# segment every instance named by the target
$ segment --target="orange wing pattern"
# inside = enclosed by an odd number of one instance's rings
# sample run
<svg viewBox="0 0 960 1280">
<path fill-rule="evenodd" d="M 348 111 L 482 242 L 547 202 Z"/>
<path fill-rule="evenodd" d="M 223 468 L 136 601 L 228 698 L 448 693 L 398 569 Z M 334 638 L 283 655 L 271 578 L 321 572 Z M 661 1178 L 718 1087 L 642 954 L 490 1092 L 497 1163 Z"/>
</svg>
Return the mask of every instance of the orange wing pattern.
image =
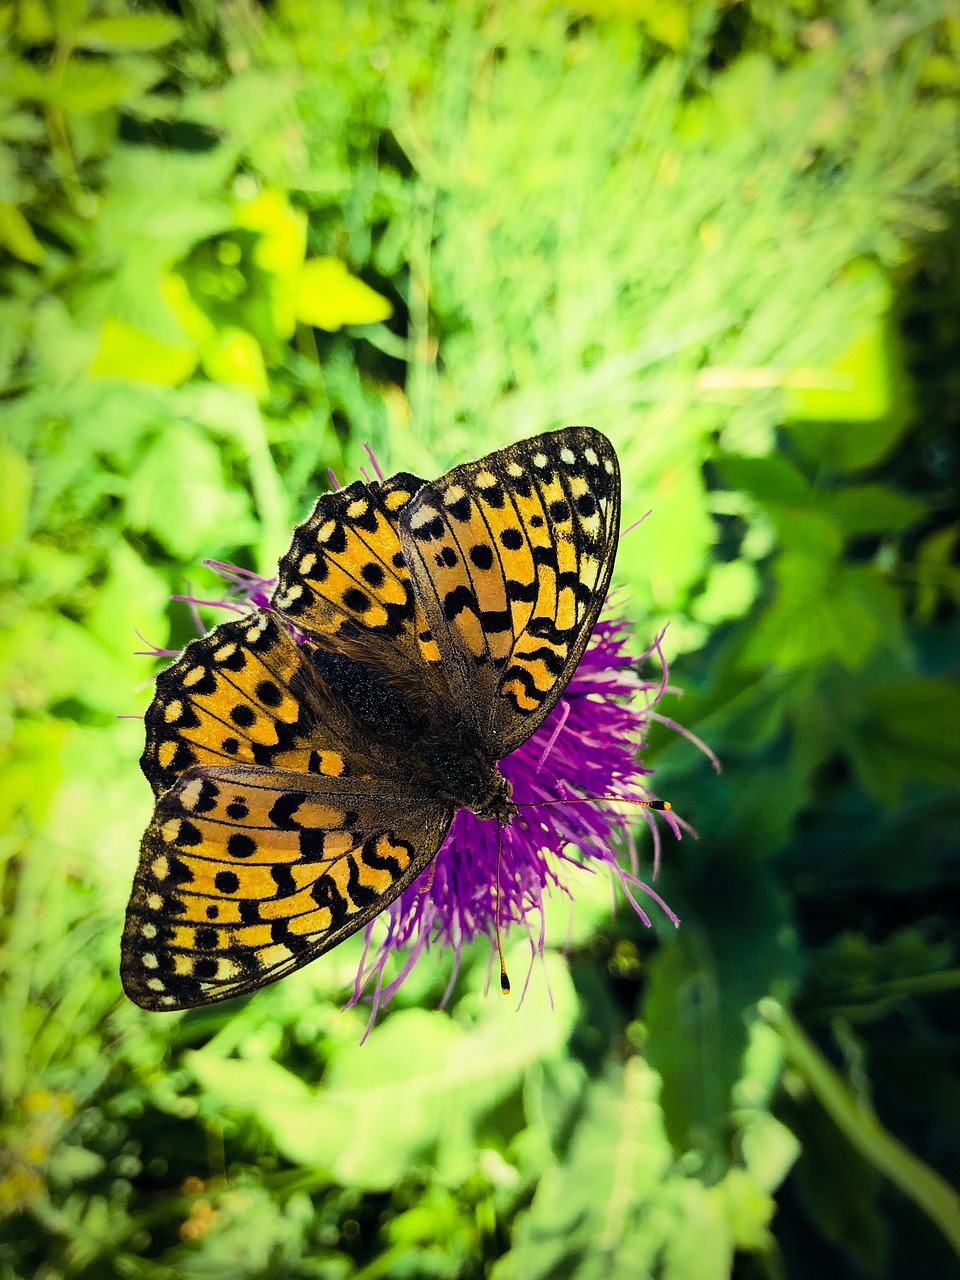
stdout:
<svg viewBox="0 0 960 1280">
<path fill-rule="evenodd" d="M 440 656 L 415 601 L 397 530 L 398 516 L 424 483 L 410 473 L 399 473 L 385 482 L 356 482 L 340 490 L 321 496 L 309 518 L 296 529 L 291 547 L 279 564 L 278 583 L 271 604 L 318 644 L 335 649 L 347 645 L 374 655 L 386 652 L 395 664 L 399 655 L 418 666 L 438 662 Z"/>
<path fill-rule="evenodd" d="M 408 886 L 432 859 L 451 824 L 452 809 L 414 799 L 380 780 L 340 779 L 255 767 L 190 767 L 160 799 L 145 835 L 123 936 L 121 974 L 125 991 L 141 1008 L 169 1011 L 198 1006 L 250 992 L 297 969 L 365 925 Z"/>
<path fill-rule="evenodd" d="M 612 571 L 619 528 L 620 475 L 612 446 L 600 432 L 581 427 L 545 434 L 457 468 L 437 482 L 424 486 L 400 515 L 400 538 L 418 598 L 442 656 L 444 674 L 457 696 L 472 709 L 476 729 L 498 760 L 523 744 L 552 709 L 577 666 L 604 601 Z"/>
<path fill-rule="evenodd" d="M 352 772 L 366 772 L 360 746 L 354 748 L 352 764 L 344 722 L 313 662 L 275 615 L 260 610 L 239 621 L 224 623 L 203 637 L 190 643 L 176 662 L 157 677 L 155 697 L 145 717 L 146 745 L 140 764 L 157 795 L 164 793 L 190 766 L 247 764 L 336 777 Z"/>
</svg>

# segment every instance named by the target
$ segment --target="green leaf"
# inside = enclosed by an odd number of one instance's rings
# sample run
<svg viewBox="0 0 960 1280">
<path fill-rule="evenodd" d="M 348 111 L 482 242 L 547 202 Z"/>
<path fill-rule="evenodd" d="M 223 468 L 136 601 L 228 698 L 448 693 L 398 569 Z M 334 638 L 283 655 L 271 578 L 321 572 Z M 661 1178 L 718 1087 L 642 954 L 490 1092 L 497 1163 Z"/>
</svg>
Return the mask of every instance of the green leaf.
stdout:
<svg viewBox="0 0 960 1280">
<path fill-rule="evenodd" d="M 220 454 L 209 440 L 188 426 L 178 424 L 169 427 L 144 454 L 130 481 L 127 497 L 128 520 L 132 528 L 153 534 L 170 552 L 185 560 L 204 555 L 215 556 L 222 548 L 240 546 L 255 534 L 243 492 L 225 487 Z"/>
<path fill-rule="evenodd" d="M 33 475 L 31 465 L 18 451 L 0 441 L 0 476 L 2 480 L 3 501 L 0 505 L 0 548 L 9 549 L 20 543 L 26 531 L 28 510 L 33 487 Z"/>
<path fill-rule="evenodd" d="M 69 1186 L 96 1176 L 105 1167 L 105 1160 L 99 1153 L 73 1145 L 59 1146 L 50 1156 L 47 1166 L 52 1181 L 62 1186 Z"/>
<path fill-rule="evenodd" d="M 135 58 L 131 56 L 110 61 L 70 59 L 59 76 L 50 76 L 44 98 L 68 112 L 74 112 L 80 115 L 90 115 L 132 100 L 163 78 L 164 68 L 160 63 L 147 58 Z"/>
<path fill-rule="evenodd" d="M 908 678 L 885 682 L 870 692 L 859 732 L 850 745 L 851 757 L 864 789 L 880 803 L 889 804 L 900 800 L 909 781 L 924 781 L 948 784 L 960 775 L 960 689 L 945 680 Z"/>
<path fill-rule="evenodd" d="M 778 560 L 775 571 L 779 591 L 760 616 L 752 633 L 747 637 L 739 659 L 746 668 L 776 667 L 787 670 L 811 668 L 833 657 L 850 670 L 860 669 L 882 641 L 895 642 L 900 632 L 899 601 L 895 591 L 868 568 L 839 566 L 811 555 L 785 552 Z"/>
<path fill-rule="evenodd" d="M 917 522 L 928 509 L 926 503 L 908 494 L 877 484 L 846 487 L 835 493 L 824 495 L 821 508 L 849 533 L 902 530 Z"/>
<path fill-rule="evenodd" d="M 392 315 L 392 304 L 362 281 L 348 272 L 346 266 L 337 258 L 328 256 L 308 260 L 304 263 L 297 286 L 296 317 L 302 322 L 333 332 L 345 325 L 360 325 L 383 321 Z"/>
<path fill-rule="evenodd" d="M 718 563 L 711 566 L 703 592 L 697 597 L 692 606 L 692 614 L 697 620 L 713 625 L 745 615 L 759 592 L 760 582 L 756 568 L 749 561 L 739 560 Z"/>
<path fill-rule="evenodd" d="M 204 372 L 214 381 L 233 386 L 247 388 L 259 399 L 266 399 L 270 389 L 261 347 L 254 336 L 247 331 L 236 326 L 228 326 L 204 343 L 201 349 L 201 361 Z"/>
<path fill-rule="evenodd" d="M 677 1189 L 676 1210 L 684 1228 L 672 1232 L 667 1244 L 663 1280 L 729 1280 L 733 1258 L 733 1240 L 727 1216 L 723 1187 L 706 1187 L 694 1179 L 686 1179 Z"/>
<path fill-rule="evenodd" d="M 841 385 L 836 390 L 791 388 L 786 393 L 786 421 L 793 421 L 870 423 L 883 419 L 892 409 L 892 391 L 890 383 L 885 319 L 879 319 L 849 344 L 843 354 L 824 372 L 838 379 Z"/>
<path fill-rule="evenodd" d="M 716 467 L 727 488 L 744 491 L 752 494 L 763 503 L 778 504 L 806 505 L 810 503 L 813 496 L 808 482 L 799 470 L 783 457 L 775 455 L 767 457 L 749 457 L 729 454 L 716 458 Z"/>
<path fill-rule="evenodd" d="M 81 626 L 64 616 L 37 611 L 32 615 L 30 628 L 18 627 L 8 640 L 7 658 L 16 673 L 21 698 L 27 705 L 42 706 L 75 699 L 93 708 L 113 714 L 119 714 L 115 661 L 108 649 Z"/>
<path fill-rule="evenodd" d="M 142 13 L 101 18 L 84 23 L 75 34 L 73 42 L 77 47 L 100 52 L 144 52 L 164 47 L 181 36 L 184 30 L 182 22 L 172 16 L 159 13 Z"/>
<path fill-rule="evenodd" d="M 171 386 L 179 385 L 190 375 L 198 363 L 197 349 L 172 346 L 114 316 L 106 316 L 101 327 L 100 343 L 90 371 L 94 377 L 116 377 Z"/>
<path fill-rule="evenodd" d="M 673 1223 L 664 1203 L 663 1188 L 676 1190 L 681 1180 L 671 1173 L 672 1156 L 657 1103 L 658 1080 L 640 1058 L 630 1058 L 619 1080 L 613 1072 L 590 1086 L 566 1157 L 547 1168 L 538 1182 L 531 1207 L 517 1217 L 511 1250 L 493 1267 L 492 1280 L 535 1280 L 562 1275 L 582 1280 L 623 1280 L 652 1273 Z"/>
<path fill-rule="evenodd" d="M 189 1066 L 205 1087 L 230 1106 L 256 1115 L 287 1159 L 328 1170 L 340 1184 L 371 1189 L 389 1189 L 403 1177 L 414 1160 L 434 1157 L 444 1179 L 455 1183 L 473 1170 L 470 1135 L 477 1118 L 518 1087 L 526 1071 L 540 1061 L 560 1053 L 573 1024 L 576 1002 L 567 967 L 559 957 L 549 952 L 545 958 L 551 993 L 542 982 L 532 981 L 523 1005 L 523 1037 L 516 1037 L 515 1007 L 509 1002 L 486 996 L 478 1024 L 468 1032 L 443 1013 L 411 1009 L 393 1013 L 361 1044 L 342 1045 L 333 1055 L 321 1090 L 315 1094 L 275 1064 L 250 1064 L 200 1051 L 189 1056 Z"/>
<path fill-rule="evenodd" d="M 685 879 L 684 894 L 670 886 L 664 891 L 681 918 L 681 927 L 659 950 L 652 963 L 642 1016 L 648 1032 L 647 1052 L 651 1066 L 663 1077 L 662 1103 L 667 1133 L 679 1151 L 694 1147 L 703 1153 L 707 1178 L 720 1176 L 730 1161 L 727 1146 L 731 1092 L 740 1076 L 749 1042 L 747 1020 L 757 1001 L 793 974 L 795 943 L 785 929 L 785 903 L 776 885 L 750 862 L 726 849 Z"/>
<path fill-rule="evenodd" d="M 0 202 L 0 244 L 21 260 L 36 265 L 41 261 L 43 251 L 41 245 L 34 234 L 31 225 L 17 206 L 8 202 Z"/>
</svg>

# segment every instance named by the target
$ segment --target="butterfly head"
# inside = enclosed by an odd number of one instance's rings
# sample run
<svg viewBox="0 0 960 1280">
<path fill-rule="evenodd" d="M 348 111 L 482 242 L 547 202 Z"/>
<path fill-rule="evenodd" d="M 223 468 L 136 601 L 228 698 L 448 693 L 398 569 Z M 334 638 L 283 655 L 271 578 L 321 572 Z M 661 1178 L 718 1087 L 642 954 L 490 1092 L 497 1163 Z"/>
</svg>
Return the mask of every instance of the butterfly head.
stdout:
<svg viewBox="0 0 960 1280">
<path fill-rule="evenodd" d="M 470 806 L 476 816 L 482 819 L 490 819 L 497 818 L 507 826 L 518 811 L 517 807 L 511 799 L 512 789 L 510 782 L 494 769 L 491 778 L 491 785 L 488 791 L 479 801 Z"/>
</svg>

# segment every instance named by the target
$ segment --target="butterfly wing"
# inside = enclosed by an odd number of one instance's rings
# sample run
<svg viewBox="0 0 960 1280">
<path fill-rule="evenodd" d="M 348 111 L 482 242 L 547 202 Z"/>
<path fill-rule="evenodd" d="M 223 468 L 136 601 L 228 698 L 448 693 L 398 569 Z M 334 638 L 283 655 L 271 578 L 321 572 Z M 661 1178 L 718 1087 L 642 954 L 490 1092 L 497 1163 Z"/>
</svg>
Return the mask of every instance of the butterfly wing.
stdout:
<svg viewBox="0 0 960 1280">
<path fill-rule="evenodd" d="M 146 743 L 140 766 L 158 796 L 170 788 L 185 770 L 193 766 L 254 765 L 338 777 L 385 765 L 379 758 L 370 759 L 368 734 L 331 694 L 308 650 L 294 641 L 288 630 L 274 614 L 261 609 L 239 620 L 225 623 L 189 644 L 176 662 L 157 676 L 155 697 L 145 717 Z"/>
<path fill-rule="evenodd" d="M 444 676 L 494 758 L 503 758 L 527 740 L 553 708 L 580 661 L 604 601 L 612 573 L 619 529 L 620 483 L 616 454 L 607 438 L 591 428 L 573 427 L 529 439 L 452 470 L 438 481 L 422 487 L 400 513 L 399 535 L 417 599 L 442 656 Z"/>
<path fill-rule="evenodd" d="M 189 767 L 157 801 L 155 813 L 144 837 L 122 941 L 121 976 L 125 992 L 142 1008 L 158 1011 L 189 1008 L 249 993 L 299 968 L 361 928 L 412 883 L 436 853 L 451 822 L 452 809 L 414 799 L 402 787 L 379 779 L 336 778 L 251 766 L 202 765 Z"/>
<path fill-rule="evenodd" d="M 382 482 L 357 482 L 319 498 L 309 518 L 296 529 L 290 549 L 280 562 L 277 587 L 270 603 L 317 644 L 341 652 L 348 652 L 380 667 L 422 669 L 424 664 L 437 664 L 441 658 L 414 598 L 397 528 L 398 518 L 424 481 L 403 471 Z"/>
</svg>

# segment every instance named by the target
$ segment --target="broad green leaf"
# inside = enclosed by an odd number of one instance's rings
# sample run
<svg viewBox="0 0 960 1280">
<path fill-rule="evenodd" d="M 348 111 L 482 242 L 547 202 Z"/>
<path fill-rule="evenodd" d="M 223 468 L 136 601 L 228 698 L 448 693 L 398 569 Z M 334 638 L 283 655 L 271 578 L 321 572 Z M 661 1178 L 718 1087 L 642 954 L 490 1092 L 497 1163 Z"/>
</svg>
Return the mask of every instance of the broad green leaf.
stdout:
<svg viewBox="0 0 960 1280">
<path fill-rule="evenodd" d="M 651 510 L 649 517 L 621 541 L 618 552 L 618 579 L 626 582 L 638 609 L 673 609 L 678 607 L 678 600 L 702 574 L 705 558 L 716 535 L 715 526 L 705 509 L 703 476 L 690 451 L 674 458 L 659 471 L 652 489 L 638 490 L 638 485 L 629 472 L 629 462 L 624 469 L 624 525 L 632 523 Z"/>
<path fill-rule="evenodd" d="M 470 1137 L 477 1118 L 518 1087 L 526 1070 L 542 1059 L 560 1053 L 572 1026 L 576 1004 L 567 968 L 558 956 L 545 956 L 553 1007 L 543 982 L 533 978 L 518 1016 L 514 1004 L 487 994 L 481 1018 L 467 1031 L 444 1013 L 413 1009 L 396 1012 L 375 1028 L 365 1043 L 343 1045 L 333 1054 L 321 1089 L 314 1094 L 293 1077 L 285 1081 L 277 1064 L 250 1064 L 200 1051 L 190 1056 L 191 1071 L 230 1106 L 256 1114 L 282 1152 L 292 1161 L 327 1169 L 340 1184 L 384 1190 L 399 1181 L 415 1159 L 436 1159 L 444 1177 L 455 1182 L 471 1173 Z M 264 1070 L 276 1077 L 276 1087 L 263 1088 Z M 522 1018 L 523 1036 L 517 1036 L 518 1017 Z"/>
<path fill-rule="evenodd" d="M 74 35 L 74 44 L 78 47 L 101 52 L 145 52 L 163 47 L 182 36 L 183 24 L 172 16 L 160 13 L 141 13 L 114 16 L 96 19 L 84 23 Z"/>
<path fill-rule="evenodd" d="M 118 714 L 115 660 L 109 650 L 83 627 L 63 615 L 35 611 L 29 628 L 20 627 L 9 637 L 7 659 L 15 674 L 21 700 L 29 705 L 42 706 L 72 700 L 111 714 Z"/>
<path fill-rule="evenodd" d="M 671 1232 L 666 1247 L 663 1280 L 729 1280 L 733 1256 L 733 1240 L 722 1187 L 708 1187 L 693 1179 L 685 1179 L 676 1189 L 676 1213 L 682 1228 Z"/>
<path fill-rule="evenodd" d="M 362 281 L 348 272 L 346 266 L 336 257 L 321 257 L 306 260 L 297 283 L 296 318 L 302 322 L 332 332 L 346 325 L 368 324 L 386 320 L 392 313 L 392 304 Z"/>
<path fill-rule="evenodd" d="M 667 1132 L 679 1151 L 694 1147 L 703 1153 L 707 1178 L 719 1176 L 729 1163 L 727 1141 L 731 1092 L 741 1076 L 749 1040 L 746 1020 L 758 1000 L 793 975 L 793 942 L 785 930 L 785 903 L 776 885 L 759 871 L 757 864 L 729 850 L 685 879 L 685 894 L 665 889 L 682 925 L 658 951 L 652 963 L 642 1016 L 648 1031 L 647 1052 L 650 1064 L 663 1078 L 661 1100 Z"/>
<path fill-rule="evenodd" d="M 61 779 L 65 727 L 63 722 L 47 718 L 15 719 L 11 715 L 12 731 L 0 745 L 0 765 L 3 775 L 3 787 L 0 791 L 0 826 L 9 831 L 15 819 L 24 813 L 30 822 L 37 825 L 41 824 Z M 7 642 L 0 645 L 0 672 L 6 686 L 12 678 L 19 681 L 20 673 L 16 659 L 19 646 L 8 637 Z"/>
<path fill-rule="evenodd" d="M 241 1059 L 233 1057 L 221 1057 L 213 1053 L 199 1051 L 186 1055 L 186 1061 L 190 1070 L 208 1093 L 215 1097 L 220 1106 L 237 1111 L 258 1111 L 260 1101 L 266 1105 L 260 1120 L 269 1128 L 281 1117 L 291 1113 L 295 1116 L 309 1111 L 312 1098 L 311 1091 L 298 1077 L 274 1061 L 267 1059 Z"/>
<path fill-rule="evenodd" d="M 960 524 L 954 523 L 932 533 L 923 540 L 918 551 L 917 564 L 919 581 L 916 608 L 917 616 L 924 621 L 929 621 L 934 615 L 940 599 L 944 597 L 956 604 L 960 604 L 960 570 L 956 566 L 955 550 L 960 540 Z"/>
<path fill-rule="evenodd" d="M 255 337 L 247 331 L 235 326 L 230 326 L 221 331 L 202 346 L 201 353 L 201 362 L 204 371 L 213 381 L 249 389 L 258 399 L 265 399 L 269 392 L 269 384 L 261 348 Z"/>
<path fill-rule="evenodd" d="M 164 67 L 158 62 L 147 58 L 130 56 L 111 60 L 90 60 L 70 59 L 59 76 L 51 76 L 44 97 L 67 112 L 89 115 L 132 100 L 151 87 L 164 75 Z"/>
<path fill-rule="evenodd" d="M 493 1267 L 493 1280 L 535 1280 L 560 1274 L 582 1280 L 626 1280 L 651 1273 L 673 1224 L 664 1193 L 675 1189 L 679 1180 L 670 1171 L 672 1159 L 657 1101 L 658 1080 L 652 1071 L 638 1058 L 630 1058 L 620 1079 L 613 1073 L 591 1085 L 578 1116 L 570 1148 L 564 1159 L 548 1166 L 538 1181 L 531 1206 L 516 1219 L 511 1250 Z"/>
<path fill-rule="evenodd" d="M 237 209 L 236 218 L 237 226 L 258 232 L 259 237 L 254 255 L 257 265 L 274 277 L 271 290 L 274 328 L 280 337 L 287 338 L 293 334 L 296 323 L 296 302 L 299 276 L 303 269 L 307 238 L 307 219 L 301 211 L 292 208 L 284 192 L 269 188 L 260 192 L 251 200 Z"/>
<path fill-rule="evenodd" d="M 169 601 L 169 589 L 166 582 L 141 559 L 123 539 L 119 539 L 109 552 L 107 576 L 85 621 L 89 631 L 115 653 L 118 663 L 117 678 L 129 672 L 133 686 L 143 679 L 144 660 L 134 652 L 143 647 L 136 632 L 158 632 L 164 620 L 165 608 Z"/>
<path fill-rule="evenodd" d="M 286 277 L 295 273 L 303 266 L 306 244 L 307 219 L 301 211 L 293 208 L 284 192 L 273 188 L 266 188 L 236 210 L 236 225 L 257 232 L 260 237 L 256 255 L 258 265 L 276 275 Z"/>
<path fill-rule="evenodd" d="M 44 44 L 53 39 L 54 29 L 45 5 L 39 0 L 22 0 L 17 6 L 17 33 L 23 44 L 28 46 Z"/>
<path fill-rule="evenodd" d="M 745 1164 L 754 1186 L 760 1190 L 772 1193 L 781 1185 L 800 1154 L 800 1144 L 793 1132 L 768 1112 L 756 1111 L 746 1122 L 740 1134 L 741 1149 Z"/>
<path fill-rule="evenodd" d="M 16 205 L 0 201 L 0 244 L 21 260 L 35 265 L 41 261 L 43 250 L 28 221 Z"/>
<path fill-rule="evenodd" d="M 778 592 L 760 616 L 741 653 L 741 663 L 750 668 L 804 669 L 835 657 L 850 671 L 861 667 L 882 642 L 896 642 L 899 634 L 898 601 L 894 590 L 870 569 L 829 564 L 806 554 L 784 552 L 775 569 Z"/>
<path fill-rule="evenodd" d="M 857 533 L 901 530 L 917 522 L 927 511 L 926 504 L 913 496 L 878 484 L 846 487 L 834 493 L 824 495 L 821 508 L 841 525 L 846 533 Z"/>
<path fill-rule="evenodd" d="M 33 486 L 32 468 L 26 458 L 10 446 L 0 441 L 0 489 L 2 496 L 0 503 L 0 547 L 7 551 L 20 543 L 26 531 L 27 517 Z"/>
<path fill-rule="evenodd" d="M 699 620 L 713 625 L 745 615 L 759 592 L 760 584 L 757 570 L 749 561 L 739 560 L 718 563 L 710 567 L 704 591 L 695 600 L 692 607 L 693 615 Z"/>
<path fill-rule="evenodd" d="M 185 560 L 203 556 L 216 556 L 221 549 L 243 545 L 254 533 L 245 497 L 241 491 L 225 487 L 220 455 L 212 443 L 198 432 L 185 425 L 169 426 L 144 454 L 130 480 L 127 498 L 128 519 L 132 528 L 151 533 L 173 554 Z"/>
<path fill-rule="evenodd" d="M 935 783 L 948 783 L 960 774 L 960 735 L 956 732 L 960 719 L 960 691 L 946 680 L 908 678 L 889 681 L 871 692 L 859 733 L 850 745 L 851 757 L 865 790 L 879 802 L 887 804 L 901 800 L 908 781 L 923 780 Z"/>
<path fill-rule="evenodd" d="M 730 454 L 717 458 L 716 465 L 723 481 L 731 489 L 749 492 L 764 503 L 807 505 L 814 499 L 809 484 L 800 471 L 786 459 L 777 455 L 762 458 L 740 456 Z"/>
<path fill-rule="evenodd" d="M 106 316 L 101 327 L 100 343 L 90 371 L 95 377 L 116 377 L 171 386 L 178 385 L 191 375 L 198 362 L 197 349 L 172 346 L 114 316 Z"/>
<path fill-rule="evenodd" d="M 658 3 L 654 0 L 582 0 L 581 11 L 597 18 L 618 18 L 639 23 L 647 30 L 652 37 L 676 53 L 683 53 L 689 45 L 689 17 L 687 9 L 675 0 L 667 0 L 663 3 Z"/>
<path fill-rule="evenodd" d="M 844 389 L 826 390 L 790 388 L 785 392 L 787 421 L 839 422 L 869 423 L 885 418 L 892 406 L 892 392 L 890 383 L 885 321 L 880 320 L 852 342 L 838 359 L 825 372 L 847 383 Z"/>
</svg>

